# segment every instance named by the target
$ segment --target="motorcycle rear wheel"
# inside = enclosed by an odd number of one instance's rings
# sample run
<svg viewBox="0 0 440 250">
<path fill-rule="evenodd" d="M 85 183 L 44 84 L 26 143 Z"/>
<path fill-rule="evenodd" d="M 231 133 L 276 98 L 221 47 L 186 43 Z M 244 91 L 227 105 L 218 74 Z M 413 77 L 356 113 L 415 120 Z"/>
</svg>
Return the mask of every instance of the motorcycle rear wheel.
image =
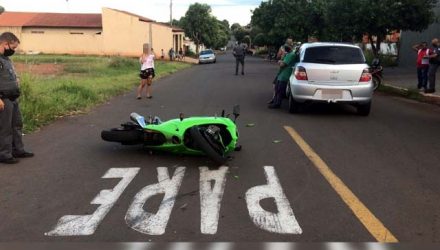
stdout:
<svg viewBox="0 0 440 250">
<path fill-rule="evenodd" d="M 143 142 L 143 132 L 140 130 L 135 129 L 131 128 L 114 128 L 116 129 L 107 130 L 103 130 L 101 133 L 101 138 L 105 141 L 114 142 L 118 142 L 124 145 L 131 145 L 142 144 Z"/>
<path fill-rule="evenodd" d="M 202 127 L 195 126 L 191 128 L 190 129 L 190 135 L 194 141 L 197 147 L 216 163 L 221 165 L 225 164 L 228 159 L 228 158 L 225 154 L 224 149 L 223 151 L 219 145 L 217 148 L 218 143 L 213 140 Z"/>
<path fill-rule="evenodd" d="M 373 75 L 372 79 L 373 83 L 373 89 L 374 91 L 378 89 L 382 82 L 382 81 L 381 77 L 377 75 Z"/>
</svg>

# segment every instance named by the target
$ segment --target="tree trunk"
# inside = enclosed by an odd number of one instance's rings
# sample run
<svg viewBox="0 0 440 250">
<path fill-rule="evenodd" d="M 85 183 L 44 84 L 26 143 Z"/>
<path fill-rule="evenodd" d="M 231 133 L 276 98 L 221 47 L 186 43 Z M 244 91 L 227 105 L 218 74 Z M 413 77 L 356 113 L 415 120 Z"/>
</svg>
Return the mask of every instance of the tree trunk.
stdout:
<svg viewBox="0 0 440 250">
<path fill-rule="evenodd" d="M 377 58 L 379 57 L 379 55 L 381 48 L 381 44 L 383 39 L 381 35 L 377 35 L 376 37 L 376 41 L 374 42 L 371 34 L 368 35 L 368 36 L 370 44 L 371 44 L 374 57 Z"/>
<path fill-rule="evenodd" d="M 373 36 L 370 34 L 368 34 L 368 38 L 371 45 L 373 54 L 375 58 L 378 58 L 378 53 L 377 48 L 373 40 Z"/>
</svg>

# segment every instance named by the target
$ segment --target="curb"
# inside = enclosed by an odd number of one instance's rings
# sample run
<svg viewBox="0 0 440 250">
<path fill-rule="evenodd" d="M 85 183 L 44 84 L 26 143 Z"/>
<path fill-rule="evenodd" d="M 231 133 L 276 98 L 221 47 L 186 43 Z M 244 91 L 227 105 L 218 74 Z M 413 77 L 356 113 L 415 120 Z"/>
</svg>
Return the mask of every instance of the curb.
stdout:
<svg viewBox="0 0 440 250">
<path fill-rule="evenodd" d="M 428 94 L 414 90 L 400 87 L 388 84 L 383 84 L 379 87 L 379 91 L 381 92 L 390 94 L 406 98 L 422 102 L 431 104 L 438 105 L 440 106 L 440 95 L 430 94 Z"/>
</svg>

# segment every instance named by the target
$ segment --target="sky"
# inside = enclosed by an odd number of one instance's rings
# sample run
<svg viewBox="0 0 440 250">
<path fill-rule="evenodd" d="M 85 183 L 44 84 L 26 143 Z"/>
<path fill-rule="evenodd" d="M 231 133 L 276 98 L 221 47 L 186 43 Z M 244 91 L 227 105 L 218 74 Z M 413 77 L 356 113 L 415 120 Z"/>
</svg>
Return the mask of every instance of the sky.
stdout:
<svg viewBox="0 0 440 250">
<path fill-rule="evenodd" d="M 4 7 L 6 11 L 39 12 L 81 13 L 101 13 L 101 7 L 108 7 L 130 12 L 136 14 L 161 22 L 168 22 L 170 18 L 170 0 L 0 0 L 0 5 Z M 198 2 L 210 5 L 212 9 L 212 14 L 220 20 L 228 20 L 230 24 L 238 23 L 243 26 L 249 24 L 251 17 L 251 11 L 260 5 L 262 0 L 173 0 L 173 19 L 180 19 L 181 16 L 184 16 L 190 4 Z"/>
</svg>

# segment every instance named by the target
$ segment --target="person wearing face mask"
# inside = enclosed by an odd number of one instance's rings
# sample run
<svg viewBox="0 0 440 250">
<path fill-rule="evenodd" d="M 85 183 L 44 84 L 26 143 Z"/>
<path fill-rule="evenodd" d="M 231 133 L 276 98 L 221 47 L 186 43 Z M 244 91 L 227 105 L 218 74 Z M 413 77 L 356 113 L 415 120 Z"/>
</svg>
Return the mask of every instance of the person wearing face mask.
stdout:
<svg viewBox="0 0 440 250">
<path fill-rule="evenodd" d="M 429 62 L 428 81 L 428 85 L 426 91 L 425 89 L 425 93 L 432 93 L 436 92 L 435 87 L 436 77 L 436 73 L 440 65 L 440 43 L 439 39 L 436 38 L 432 40 L 432 48 L 428 51 Z"/>
<path fill-rule="evenodd" d="M 34 157 L 34 154 L 25 150 L 22 140 L 22 131 L 23 123 L 18 101 L 17 99 L 20 95 L 18 80 L 12 63 L 9 57 L 13 55 L 20 42 L 18 38 L 13 33 L 5 32 L 0 35 L 0 163 L 9 164 L 14 164 L 19 162 L 18 158 Z"/>
</svg>

